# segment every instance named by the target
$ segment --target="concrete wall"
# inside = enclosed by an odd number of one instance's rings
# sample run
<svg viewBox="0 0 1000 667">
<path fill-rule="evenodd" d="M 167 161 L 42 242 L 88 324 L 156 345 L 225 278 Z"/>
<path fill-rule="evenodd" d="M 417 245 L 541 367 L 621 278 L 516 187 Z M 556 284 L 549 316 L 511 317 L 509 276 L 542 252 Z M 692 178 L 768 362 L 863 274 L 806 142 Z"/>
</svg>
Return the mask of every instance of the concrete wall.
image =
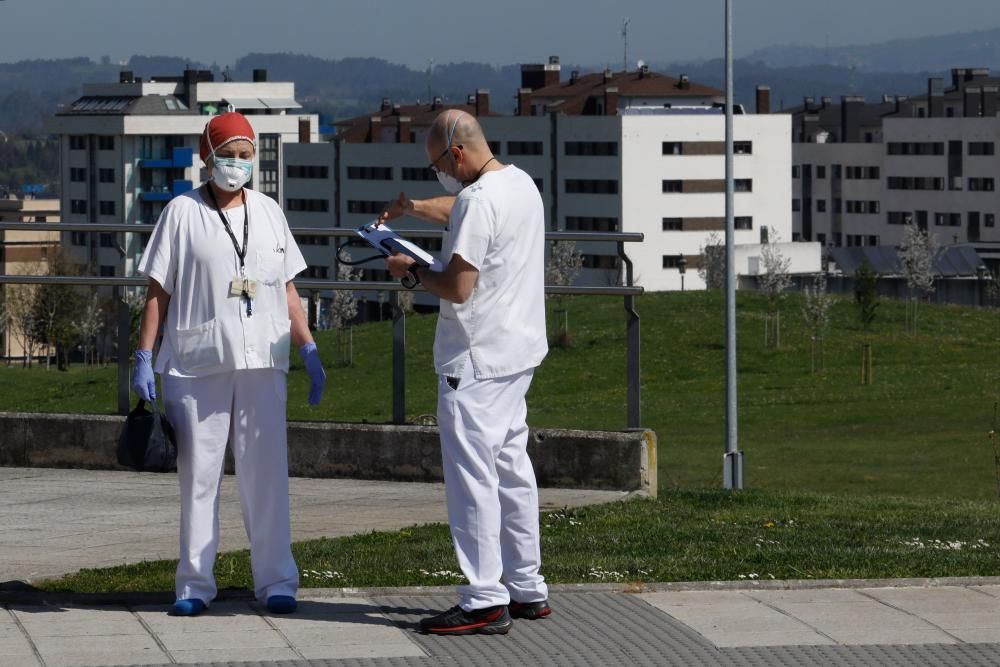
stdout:
<svg viewBox="0 0 1000 667">
<path fill-rule="evenodd" d="M 441 457 L 438 432 L 434 427 L 300 422 L 289 423 L 289 471 L 292 476 L 323 478 L 341 477 L 363 479 L 429 482 L 442 482 Z M 533 429 L 528 446 L 540 487 L 604 489 L 647 492 L 656 496 L 656 435 L 652 432 L 604 432 L 549 429 Z M 120 469 L 116 464 L 115 449 L 124 418 L 116 416 L 0 413 L 0 466 Z"/>
</svg>

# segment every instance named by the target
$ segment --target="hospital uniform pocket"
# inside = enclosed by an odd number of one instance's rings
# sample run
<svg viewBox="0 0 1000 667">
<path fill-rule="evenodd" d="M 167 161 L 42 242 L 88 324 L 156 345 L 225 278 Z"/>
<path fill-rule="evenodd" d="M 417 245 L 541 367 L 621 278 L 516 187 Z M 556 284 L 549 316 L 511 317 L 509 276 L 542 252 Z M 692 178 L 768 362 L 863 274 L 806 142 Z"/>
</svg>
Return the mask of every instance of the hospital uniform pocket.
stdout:
<svg viewBox="0 0 1000 667">
<path fill-rule="evenodd" d="M 217 320 L 211 320 L 193 328 L 182 330 L 177 330 L 174 335 L 174 351 L 179 368 L 182 372 L 189 373 L 212 371 L 220 369 L 224 360 L 223 339 L 221 328 Z"/>
</svg>

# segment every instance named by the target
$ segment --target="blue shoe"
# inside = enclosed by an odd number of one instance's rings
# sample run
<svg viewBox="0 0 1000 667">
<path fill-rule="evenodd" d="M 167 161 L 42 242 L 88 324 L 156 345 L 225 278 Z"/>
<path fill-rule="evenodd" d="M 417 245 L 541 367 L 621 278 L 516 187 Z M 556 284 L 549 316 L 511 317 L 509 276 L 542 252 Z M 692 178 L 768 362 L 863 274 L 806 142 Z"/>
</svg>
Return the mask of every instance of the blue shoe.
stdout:
<svg viewBox="0 0 1000 667">
<path fill-rule="evenodd" d="M 180 599 L 175 602 L 169 615 L 178 616 L 198 616 L 206 607 L 205 603 L 199 599 Z"/>
<path fill-rule="evenodd" d="M 266 607 L 269 612 L 276 614 L 286 614 L 293 613 L 297 608 L 297 602 L 294 597 L 285 595 L 276 595 L 267 597 Z"/>
</svg>

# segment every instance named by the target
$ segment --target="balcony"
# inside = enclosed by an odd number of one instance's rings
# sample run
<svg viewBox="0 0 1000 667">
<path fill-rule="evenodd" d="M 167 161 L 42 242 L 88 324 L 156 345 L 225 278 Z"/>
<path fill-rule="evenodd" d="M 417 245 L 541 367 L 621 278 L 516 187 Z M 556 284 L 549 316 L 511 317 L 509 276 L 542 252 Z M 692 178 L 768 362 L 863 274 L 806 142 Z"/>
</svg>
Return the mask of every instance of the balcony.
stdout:
<svg viewBox="0 0 1000 667">
<path fill-rule="evenodd" d="M 142 169 L 162 169 L 185 168 L 193 166 L 193 149 L 189 147 L 173 147 L 170 158 L 144 158 L 139 160 L 139 167 Z"/>
<path fill-rule="evenodd" d="M 167 202 L 177 196 L 193 189 L 193 183 L 189 180 L 174 180 L 169 187 L 167 186 L 155 186 L 148 188 L 142 188 L 137 190 L 137 194 L 140 200 L 150 202 Z"/>
</svg>

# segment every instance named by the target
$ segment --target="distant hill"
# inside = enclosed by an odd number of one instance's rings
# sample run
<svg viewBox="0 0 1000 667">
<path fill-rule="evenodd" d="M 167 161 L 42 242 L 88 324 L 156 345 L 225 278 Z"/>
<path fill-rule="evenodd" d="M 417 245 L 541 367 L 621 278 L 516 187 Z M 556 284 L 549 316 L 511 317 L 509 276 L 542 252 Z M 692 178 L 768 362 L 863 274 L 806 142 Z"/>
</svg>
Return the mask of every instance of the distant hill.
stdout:
<svg viewBox="0 0 1000 667">
<path fill-rule="evenodd" d="M 327 121 L 366 113 L 379 105 L 382 97 L 401 102 L 426 101 L 429 96 L 441 96 L 447 101 L 460 101 L 480 87 L 491 90 L 491 109 L 510 114 L 515 108 L 514 97 L 521 80 L 519 65 L 497 67 L 471 62 L 436 65 L 430 73 L 372 58 L 325 59 L 295 54 L 249 54 L 228 68 L 234 80 L 251 80 L 253 68 L 267 68 L 270 81 L 295 81 L 297 97 L 307 111 L 322 114 Z M 941 76 L 947 67 L 927 72 L 877 72 L 837 65 L 814 65 L 774 66 L 755 59 L 742 59 L 735 63 L 737 100 L 752 109 L 756 84 L 771 85 L 773 110 L 800 104 L 803 96 L 863 95 L 873 100 L 884 94 L 918 94 L 925 91 L 927 76 Z M 0 132 L 38 134 L 47 118 L 80 95 L 84 82 L 118 81 L 120 65 L 94 62 L 87 58 L 0 63 Z M 134 56 L 126 66 L 145 80 L 158 75 L 179 75 L 186 66 L 213 71 L 219 80 L 224 73 L 218 64 L 208 65 L 175 57 Z M 686 74 L 694 81 L 721 88 L 723 84 L 723 64 L 721 60 L 687 64 L 651 63 L 653 70 L 673 75 Z M 601 68 L 563 64 L 564 79 L 574 69 L 593 71 Z M 957 66 L 969 63 L 961 60 L 951 64 Z"/>
<path fill-rule="evenodd" d="M 873 44 L 826 48 L 814 46 L 774 46 L 758 50 L 744 57 L 747 61 L 759 61 L 775 68 L 798 66 L 832 65 L 872 72 L 902 72 L 945 71 L 955 67 L 988 67 L 1000 71 L 1000 28 L 988 30 L 896 40 Z"/>
</svg>

